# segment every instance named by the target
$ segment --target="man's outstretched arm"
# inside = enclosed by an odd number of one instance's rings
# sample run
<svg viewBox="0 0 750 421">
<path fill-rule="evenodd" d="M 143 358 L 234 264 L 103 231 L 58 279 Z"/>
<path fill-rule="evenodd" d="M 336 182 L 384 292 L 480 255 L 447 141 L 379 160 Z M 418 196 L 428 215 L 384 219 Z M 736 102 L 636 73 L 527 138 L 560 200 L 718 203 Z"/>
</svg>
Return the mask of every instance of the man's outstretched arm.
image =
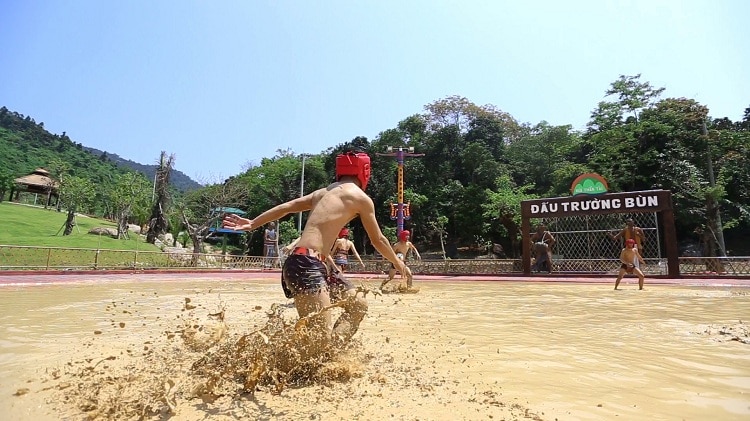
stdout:
<svg viewBox="0 0 750 421">
<path fill-rule="evenodd" d="M 363 191 L 358 206 L 358 212 L 361 221 L 375 249 L 386 259 L 391 262 L 402 275 L 405 270 L 404 264 L 396 255 L 387 238 L 382 233 L 375 217 L 374 205 L 371 199 Z"/>
<path fill-rule="evenodd" d="M 417 249 L 414 245 L 414 244 L 410 242 L 410 246 L 413 251 L 415 254 L 418 260 L 421 260 L 421 257 Z"/>
<path fill-rule="evenodd" d="M 230 229 L 241 231 L 248 231 L 264 225 L 269 222 L 277 220 L 291 213 L 296 213 L 312 209 L 312 193 L 302 197 L 286 202 L 276 206 L 262 213 L 252 220 L 241 217 L 235 214 L 229 214 L 224 217 L 223 223 L 223 227 Z"/>
</svg>

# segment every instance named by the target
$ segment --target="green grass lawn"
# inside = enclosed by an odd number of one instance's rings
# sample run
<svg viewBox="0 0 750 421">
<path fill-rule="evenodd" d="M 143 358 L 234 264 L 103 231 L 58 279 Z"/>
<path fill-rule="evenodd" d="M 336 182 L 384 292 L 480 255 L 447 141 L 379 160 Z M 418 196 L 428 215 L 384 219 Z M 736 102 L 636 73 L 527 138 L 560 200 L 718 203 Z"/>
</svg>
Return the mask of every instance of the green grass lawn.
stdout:
<svg viewBox="0 0 750 421">
<path fill-rule="evenodd" d="M 81 216 L 76 217 L 76 225 L 70 235 L 62 236 L 63 228 L 67 214 L 56 210 L 17 204 L 5 201 L 0 203 L 0 245 L 77 248 L 119 250 L 159 251 L 158 247 L 142 241 L 138 235 L 131 233 L 130 239 L 114 239 L 108 236 L 88 234 L 89 230 L 94 227 L 116 227 L 115 223 L 106 220 Z"/>
</svg>

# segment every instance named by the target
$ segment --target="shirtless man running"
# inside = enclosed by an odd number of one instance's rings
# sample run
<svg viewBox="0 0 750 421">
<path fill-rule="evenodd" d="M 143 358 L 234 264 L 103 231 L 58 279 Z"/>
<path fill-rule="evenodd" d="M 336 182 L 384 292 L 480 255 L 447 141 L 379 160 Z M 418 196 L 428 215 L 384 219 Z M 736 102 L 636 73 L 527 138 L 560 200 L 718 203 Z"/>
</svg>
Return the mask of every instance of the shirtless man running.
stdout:
<svg viewBox="0 0 750 421">
<path fill-rule="evenodd" d="M 393 244 L 392 248 L 396 255 L 401 261 L 405 261 L 409 251 L 413 251 L 418 260 L 422 260 L 416 248 L 410 240 L 410 231 L 404 229 L 399 235 L 399 241 Z M 413 284 L 413 276 L 411 271 L 408 267 L 404 265 L 404 270 L 402 271 L 392 264 L 390 271 L 389 269 L 388 279 L 382 282 L 380 287 L 381 289 L 389 282 L 393 279 L 397 270 L 404 276 L 407 278 L 407 288 L 412 288 Z"/>
<path fill-rule="evenodd" d="M 403 262 L 397 258 L 387 239 L 382 233 L 376 219 L 373 201 L 364 191 L 370 176 L 370 159 L 367 154 L 350 152 L 336 156 L 336 182 L 302 197 L 278 205 L 262 213 L 253 219 L 246 219 L 234 214 L 224 216 L 223 227 L 236 230 L 251 230 L 290 214 L 310 211 L 308 219 L 297 244 L 285 261 L 282 270 L 282 285 L 289 298 L 293 298 L 300 319 L 331 304 L 331 288 L 327 282 L 327 273 L 325 263 L 326 253 L 330 251 L 342 227 L 354 218 L 359 217 L 374 247 L 400 270 L 405 270 Z M 323 334 L 323 341 L 340 345 L 346 343 L 356 332 L 367 310 L 367 301 L 362 297 L 357 297 L 344 307 L 344 312 L 333 325 L 331 312 L 324 312 L 320 318 L 314 318 L 308 326 Z M 352 297 L 356 296 L 356 289 L 349 281 L 335 285 L 345 296 Z"/>
</svg>

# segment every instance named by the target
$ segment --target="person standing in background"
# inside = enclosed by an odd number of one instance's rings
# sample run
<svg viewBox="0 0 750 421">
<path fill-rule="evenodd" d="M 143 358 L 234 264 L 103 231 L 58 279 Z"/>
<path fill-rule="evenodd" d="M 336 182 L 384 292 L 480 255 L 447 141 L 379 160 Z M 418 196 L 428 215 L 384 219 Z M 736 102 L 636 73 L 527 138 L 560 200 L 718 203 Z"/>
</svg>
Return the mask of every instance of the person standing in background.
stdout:
<svg viewBox="0 0 750 421">
<path fill-rule="evenodd" d="M 535 255 L 535 261 L 532 267 L 532 271 L 540 272 L 543 271 L 552 272 L 552 256 L 551 247 L 556 243 L 556 239 L 554 237 L 544 224 L 539 224 L 535 233 L 530 237 Z"/>
<path fill-rule="evenodd" d="M 270 222 L 264 232 L 264 269 L 277 266 L 279 257 L 278 250 L 278 235 L 275 224 L 274 222 Z"/>
<path fill-rule="evenodd" d="M 622 229 L 614 236 L 610 234 L 610 238 L 615 241 L 620 240 L 627 242 L 627 240 L 634 240 L 640 254 L 644 253 L 643 252 L 643 244 L 645 237 L 643 230 L 639 227 L 634 224 L 634 221 L 631 217 L 625 220 L 626 226 Z"/>
</svg>

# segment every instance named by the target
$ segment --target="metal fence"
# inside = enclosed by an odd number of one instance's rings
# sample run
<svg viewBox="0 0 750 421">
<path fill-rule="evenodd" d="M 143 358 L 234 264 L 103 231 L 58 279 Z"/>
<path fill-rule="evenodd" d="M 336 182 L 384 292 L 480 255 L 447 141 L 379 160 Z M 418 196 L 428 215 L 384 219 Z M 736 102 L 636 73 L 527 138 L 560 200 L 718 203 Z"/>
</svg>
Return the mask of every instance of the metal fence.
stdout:
<svg viewBox="0 0 750 421">
<path fill-rule="evenodd" d="M 637 226 L 642 229 L 644 236 L 641 253 L 648 264 L 646 269 L 652 273 L 662 274 L 662 265 L 659 256 L 663 256 L 660 243 L 658 224 L 656 213 L 634 213 L 626 214 L 579 215 L 561 218 L 551 218 L 547 220 L 547 227 L 557 240 L 552 249 L 554 261 L 563 262 L 557 271 L 571 271 L 606 272 L 611 271 L 613 263 L 619 267 L 618 259 L 621 251 L 624 246 L 624 238 L 617 241 L 612 239 L 624 226 L 624 217 L 632 218 Z"/>
<path fill-rule="evenodd" d="M 219 254 L 195 254 L 188 252 L 172 252 L 46 247 L 0 245 L 0 271 L 42 270 L 47 271 L 76 270 L 214 270 L 262 270 L 266 268 L 280 268 L 282 259 L 257 256 L 242 256 Z M 521 259 L 501 259 L 477 258 L 473 259 L 460 259 L 409 261 L 408 265 L 415 274 L 469 275 L 522 274 Z M 679 257 L 681 275 L 750 276 L 750 257 Z M 575 259 L 563 257 L 553 258 L 553 272 L 559 274 L 615 275 L 620 265 L 619 258 L 589 258 Z M 369 259 L 364 256 L 365 268 L 358 264 L 349 264 L 348 273 L 387 273 L 391 266 L 389 262 L 381 259 Z M 662 276 L 667 274 L 666 258 L 646 258 L 642 269 L 647 276 Z"/>
<path fill-rule="evenodd" d="M 96 249 L 22 246 L 12 246 L 0 245 L 0 270 L 116 270 L 183 269 L 187 268 L 198 269 L 262 269 L 264 265 L 269 266 L 269 262 L 262 257 L 250 256 L 240 256 L 217 254 L 195 254 L 187 252 L 172 252 Z"/>
</svg>

